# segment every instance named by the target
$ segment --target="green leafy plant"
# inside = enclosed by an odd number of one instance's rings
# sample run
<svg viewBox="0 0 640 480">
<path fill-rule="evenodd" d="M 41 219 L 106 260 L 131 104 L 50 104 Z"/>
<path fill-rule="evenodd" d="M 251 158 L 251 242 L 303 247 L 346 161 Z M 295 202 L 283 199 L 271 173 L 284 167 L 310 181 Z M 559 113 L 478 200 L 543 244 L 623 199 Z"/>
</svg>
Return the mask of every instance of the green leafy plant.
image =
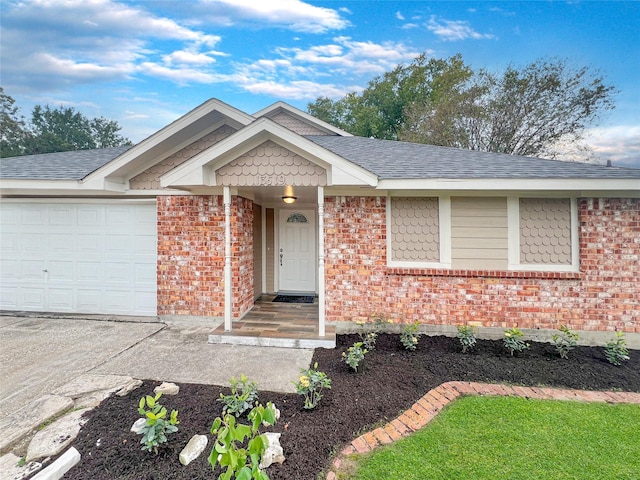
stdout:
<svg viewBox="0 0 640 480">
<path fill-rule="evenodd" d="M 462 347 L 462 353 L 467 353 L 467 351 L 475 346 L 477 342 L 476 331 L 475 327 L 471 325 L 461 325 L 457 327 L 457 337 Z"/>
<path fill-rule="evenodd" d="M 562 326 L 558 329 L 560 333 L 552 335 L 552 339 L 556 349 L 561 358 L 567 359 L 570 351 L 574 349 L 577 345 L 577 341 L 579 337 L 578 333 L 573 332 L 565 325 L 560 325 Z"/>
<path fill-rule="evenodd" d="M 616 330 L 616 337 L 605 345 L 605 355 L 608 361 L 612 364 L 618 366 L 624 361 L 629 360 L 628 350 L 626 345 L 626 341 L 624 337 L 624 333 Z"/>
<path fill-rule="evenodd" d="M 400 341 L 406 350 L 415 351 L 418 344 L 420 338 L 422 334 L 418 332 L 419 326 L 419 322 L 414 322 L 416 323 L 406 325 L 403 330 L 400 336 Z"/>
<path fill-rule="evenodd" d="M 293 382 L 296 388 L 297 394 L 304 397 L 304 409 L 314 409 L 322 398 L 322 391 L 324 388 L 331 389 L 331 381 L 325 373 L 317 370 L 318 365 L 316 361 L 313 367 L 307 370 L 301 369 L 301 375 L 297 382 Z"/>
<path fill-rule="evenodd" d="M 147 395 L 141 398 L 139 402 L 138 412 L 143 415 L 146 421 L 144 425 L 139 432 L 143 437 L 140 443 L 143 444 L 142 450 L 157 453 L 160 445 L 167 442 L 167 434 L 178 432 L 178 411 L 173 409 L 167 420 L 167 409 L 160 404 L 159 400 L 163 393 L 159 392 L 154 396 Z"/>
<path fill-rule="evenodd" d="M 347 352 L 342 352 L 342 358 L 345 363 L 352 369 L 356 372 L 358 367 L 363 359 L 368 350 L 364 347 L 363 342 L 357 342 L 347 349 Z"/>
<path fill-rule="evenodd" d="M 261 459 L 268 446 L 268 441 L 265 434 L 259 434 L 260 425 L 274 425 L 276 421 L 276 409 L 270 401 L 266 407 L 258 405 L 251 410 L 248 416 L 251 423 L 247 425 L 237 422 L 236 418 L 229 413 L 215 419 L 211 428 L 211 434 L 215 436 L 215 442 L 208 460 L 213 470 L 218 463 L 224 471 L 219 475 L 218 480 L 269 480 L 268 475 L 259 468 Z"/>
<path fill-rule="evenodd" d="M 529 348 L 530 344 L 525 342 L 522 338 L 524 335 L 520 330 L 515 327 L 504 331 L 504 335 L 503 340 L 505 348 L 510 351 L 512 357 L 514 352 L 520 352 L 525 350 Z"/>
<path fill-rule="evenodd" d="M 385 325 L 392 322 L 381 315 L 373 315 L 373 322 L 356 322 L 356 324 L 360 326 L 362 331 L 359 334 L 362 343 L 365 349 L 369 351 L 375 349 L 378 335 L 384 331 Z"/>
<path fill-rule="evenodd" d="M 223 414 L 230 413 L 238 417 L 254 406 L 258 398 L 257 384 L 251 381 L 242 373 L 239 380 L 233 376 L 229 382 L 231 386 L 231 394 L 227 395 L 221 394 L 218 400 L 224 404 L 223 409 Z"/>
</svg>

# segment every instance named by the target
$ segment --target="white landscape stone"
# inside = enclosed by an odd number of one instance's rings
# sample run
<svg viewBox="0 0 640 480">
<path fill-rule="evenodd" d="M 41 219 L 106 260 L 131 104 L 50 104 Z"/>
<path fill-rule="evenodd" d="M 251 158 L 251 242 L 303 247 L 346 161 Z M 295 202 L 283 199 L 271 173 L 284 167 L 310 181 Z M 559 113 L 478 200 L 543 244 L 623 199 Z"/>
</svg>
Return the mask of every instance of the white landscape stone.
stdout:
<svg viewBox="0 0 640 480">
<path fill-rule="evenodd" d="M 57 455 L 73 442 L 77 436 L 81 426 L 87 421 L 80 417 L 89 409 L 81 409 L 68 414 L 62 417 L 46 427 L 35 435 L 29 444 L 26 459 L 27 462 L 41 458 Z"/>
<path fill-rule="evenodd" d="M 264 469 L 275 463 L 282 464 L 285 460 L 282 447 L 279 440 L 281 433 L 265 432 L 268 442 L 268 446 L 265 452 L 259 465 L 260 469 Z"/>
<path fill-rule="evenodd" d="M 80 461 L 81 457 L 79 452 L 73 447 L 68 450 L 53 463 L 33 477 L 31 480 L 58 480 L 63 477 L 66 472 L 67 472 Z"/>
<path fill-rule="evenodd" d="M 206 447 L 208 443 L 208 438 L 204 435 L 194 435 L 187 444 L 184 448 L 179 455 L 179 460 L 181 464 L 186 466 L 194 460 L 199 457 Z"/>
<path fill-rule="evenodd" d="M 23 466 L 18 466 L 21 458 L 11 452 L 0 457 L 0 478 L 8 480 L 21 480 L 37 472 L 42 468 L 42 464 L 38 462 L 31 462 Z"/>
<path fill-rule="evenodd" d="M 139 434 L 142 430 L 146 423 L 146 418 L 141 418 L 135 421 L 130 430 L 132 432 Z"/>
<path fill-rule="evenodd" d="M 177 395 L 179 392 L 179 388 L 176 384 L 172 383 L 163 382 L 162 384 L 154 388 L 154 393 L 162 392 L 163 395 Z"/>
<path fill-rule="evenodd" d="M 0 452 L 5 452 L 12 445 L 36 429 L 40 424 L 64 411 L 73 408 L 73 400 L 64 396 L 54 395 L 45 395 L 6 417 L 0 421 Z"/>
</svg>

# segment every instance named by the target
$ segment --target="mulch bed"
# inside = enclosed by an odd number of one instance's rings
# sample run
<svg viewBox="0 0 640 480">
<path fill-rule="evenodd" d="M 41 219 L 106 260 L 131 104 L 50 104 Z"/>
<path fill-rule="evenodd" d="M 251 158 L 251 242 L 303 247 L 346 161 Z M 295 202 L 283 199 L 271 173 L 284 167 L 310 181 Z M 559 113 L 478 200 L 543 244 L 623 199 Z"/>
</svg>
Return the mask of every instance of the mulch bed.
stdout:
<svg viewBox="0 0 640 480">
<path fill-rule="evenodd" d="M 268 467 L 267 472 L 271 479 L 314 479 L 329 466 L 331 457 L 356 436 L 371 428 L 393 419 L 431 389 L 446 381 L 457 380 L 565 387 L 578 389 L 640 391 L 640 351 L 630 351 L 631 359 L 617 368 L 606 361 L 602 347 L 579 347 L 570 353 L 568 360 L 559 359 L 552 344 L 531 343 L 531 349 L 512 358 L 504 349 L 501 341 L 480 340 L 470 353 L 462 355 L 457 339 L 445 337 L 422 337 L 417 352 L 402 351 L 398 335 L 381 334 L 374 351 L 368 353 L 358 373 L 351 373 L 341 361 L 341 352 L 360 338 L 356 335 L 338 335 L 336 350 L 316 349 L 313 362 L 332 379 L 333 387 L 327 391 L 318 408 L 312 412 L 302 409 L 302 399 L 296 395 L 261 391 L 259 400 L 264 404 L 272 400 L 283 414 L 277 425 L 268 430 L 282 432 L 281 440 L 286 458 L 285 464 Z M 130 427 L 139 416 L 137 406 L 140 397 L 151 392 L 161 382 L 145 381 L 143 386 L 125 397 L 110 397 L 91 413 L 74 444 L 82 456 L 81 462 L 64 477 L 69 480 L 134 479 L 138 480 L 197 479 L 216 479 L 220 470 L 213 471 L 207 461 L 213 443 L 209 432 L 213 419 L 221 414 L 222 403 L 216 401 L 221 391 L 228 393 L 228 389 L 208 385 L 180 384 L 180 395 L 163 397 L 162 402 L 169 409 L 179 409 L 180 431 L 169 437 L 169 444 L 155 456 L 140 450 L 140 436 L 129 432 Z M 186 468 L 179 463 L 178 454 L 194 434 L 209 434 L 210 442 L 204 453 Z"/>
</svg>

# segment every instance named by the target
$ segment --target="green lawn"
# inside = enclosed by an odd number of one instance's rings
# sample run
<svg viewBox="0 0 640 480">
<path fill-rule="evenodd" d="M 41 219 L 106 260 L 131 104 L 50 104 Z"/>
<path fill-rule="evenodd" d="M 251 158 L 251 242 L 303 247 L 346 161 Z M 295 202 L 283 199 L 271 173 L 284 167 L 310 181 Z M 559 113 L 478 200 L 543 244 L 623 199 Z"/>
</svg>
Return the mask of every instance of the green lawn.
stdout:
<svg viewBox="0 0 640 480">
<path fill-rule="evenodd" d="M 444 479 L 515 479 L 640 480 L 640 405 L 617 405 L 560 401 L 529 400 L 513 397 L 483 397 L 469 396 L 454 402 L 423 429 L 407 438 L 358 458 L 353 475 L 342 472 L 338 478 L 360 480 L 399 479 L 439 480 Z"/>
</svg>

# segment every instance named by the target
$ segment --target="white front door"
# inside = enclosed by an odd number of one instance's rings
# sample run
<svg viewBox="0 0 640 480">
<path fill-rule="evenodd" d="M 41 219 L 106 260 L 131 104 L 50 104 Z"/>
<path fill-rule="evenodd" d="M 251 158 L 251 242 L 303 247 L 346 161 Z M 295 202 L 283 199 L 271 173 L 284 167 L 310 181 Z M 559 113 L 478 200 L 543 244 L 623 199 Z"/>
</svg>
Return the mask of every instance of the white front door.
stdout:
<svg viewBox="0 0 640 480">
<path fill-rule="evenodd" d="M 277 259 L 279 271 L 279 290 L 294 292 L 315 292 L 316 284 L 316 249 L 315 214 L 314 210 L 295 210 L 281 209 L 279 216 L 279 248 L 277 254 Z"/>
</svg>

